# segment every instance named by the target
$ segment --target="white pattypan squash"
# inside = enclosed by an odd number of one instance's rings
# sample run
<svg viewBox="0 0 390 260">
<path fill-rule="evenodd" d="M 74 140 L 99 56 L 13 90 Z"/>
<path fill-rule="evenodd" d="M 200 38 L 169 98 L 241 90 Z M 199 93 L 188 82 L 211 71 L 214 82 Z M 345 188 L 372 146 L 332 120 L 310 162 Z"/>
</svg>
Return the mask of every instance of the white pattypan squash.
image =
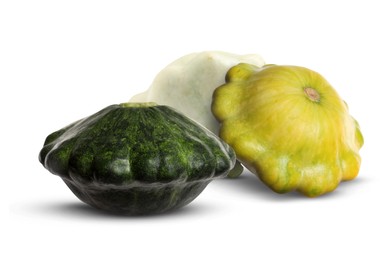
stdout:
<svg viewBox="0 0 390 260">
<path fill-rule="evenodd" d="M 155 78 L 148 90 L 131 98 L 129 102 L 155 102 L 161 105 L 166 105 L 174 108 L 196 121 L 217 135 L 219 131 L 219 123 L 214 117 L 211 111 L 211 106 L 213 93 L 216 88 L 225 83 L 225 75 L 230 68 L 240 63 L 249 63 L 260 67 L 265 64 L 263 58 L 256 54 L 240 55 L 218 51 L 208 51 L 204 52 L 194 53 L 182 57 L 173 62 L 163 69 Z"/>
</svg>

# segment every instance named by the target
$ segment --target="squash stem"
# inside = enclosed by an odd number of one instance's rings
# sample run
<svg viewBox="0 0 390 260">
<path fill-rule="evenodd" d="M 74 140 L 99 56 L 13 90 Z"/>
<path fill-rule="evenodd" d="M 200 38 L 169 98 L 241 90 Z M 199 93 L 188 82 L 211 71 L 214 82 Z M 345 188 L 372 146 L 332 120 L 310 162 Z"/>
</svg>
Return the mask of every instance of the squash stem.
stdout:
<svg viewBox="0 0 390 260">
<path fill-rule="evenodd" d="M 316 89 L 310 87 L 306 87 L 305 89 L 304 87 L 304 91 L 307 96 L 311 101 L 315 102 L 319 102 L 321 97 L 317 90 L 314 90 Z"/>
</svg>

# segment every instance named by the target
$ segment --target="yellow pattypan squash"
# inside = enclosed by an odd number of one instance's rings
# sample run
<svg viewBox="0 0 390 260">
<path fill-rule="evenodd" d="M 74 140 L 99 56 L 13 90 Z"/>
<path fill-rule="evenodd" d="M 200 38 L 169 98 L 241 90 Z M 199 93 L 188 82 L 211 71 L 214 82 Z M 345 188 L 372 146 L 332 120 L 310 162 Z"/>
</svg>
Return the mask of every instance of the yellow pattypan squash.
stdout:
<svg viewBox="0 0 390 260">
<path fill-rule="evenodd" d="M 341 181 L 354 179 L 358 173 L 361 162 L 359 151 L 363 144 L 363 138 L 358 123 L 349 113 L 347 105 L 340 97 L 334 88 L 320 74 L 304 67 L 292 66 L 266 65 L 262 67 L 241 63 L 231 68 L 226 75 L 226 83 L 215 90 L 212 103 L 212 112 L 221 124 L 220 137 L 233 147 L 239 160 L 251 171 L 257 175 L 266 185 L 276 192 L 283 193 L 296 190 L 311 198 L 334 190 Z"/>
</svg>

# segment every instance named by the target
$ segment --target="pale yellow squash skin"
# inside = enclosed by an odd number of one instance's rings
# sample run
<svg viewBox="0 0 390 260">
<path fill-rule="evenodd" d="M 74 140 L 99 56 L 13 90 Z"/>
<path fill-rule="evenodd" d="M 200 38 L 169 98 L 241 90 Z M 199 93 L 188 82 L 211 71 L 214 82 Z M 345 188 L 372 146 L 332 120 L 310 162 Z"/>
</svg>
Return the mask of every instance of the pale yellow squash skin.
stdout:
<svg viewBox="0 0 390 260">
<path fill-rule="evenodd" d="M 296 190 L 310 197 L 314 197 L 334 190 L 341 181 L 354 179 L 358 174 L 361 161 L 359 150 L 363 144 L 363 137 L 356 120 L 350 116 L 347 106 L 332 86 L 319 74 L 306 68 L 295 66 L 288 66 L 266 65 L 261 68 L 243 63 L 231 68 L 228 72 L 226 78 L 226 83 L 215 90 L 212 105 L 212 112 L 221 124 L 220 133 L 221 138 L 234 148 L 238 158 L 248 169 L 254 173 L 268 186 L 276 192 L 283 193 Z"/>
</svg>

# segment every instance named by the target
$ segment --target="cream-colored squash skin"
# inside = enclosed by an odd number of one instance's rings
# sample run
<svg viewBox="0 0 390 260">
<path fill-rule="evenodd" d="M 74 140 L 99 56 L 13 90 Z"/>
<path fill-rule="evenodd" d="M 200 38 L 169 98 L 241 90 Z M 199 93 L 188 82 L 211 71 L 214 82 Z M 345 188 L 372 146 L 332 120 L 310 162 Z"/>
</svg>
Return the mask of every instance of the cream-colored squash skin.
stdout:
<svg viewBox="0 0 390 260">
<path fill-rule="evenodd" d="M 217 135 L 219 131 L 219 125 L 212 113 L 210 108 L 212 100 L 213 93 L 216 88 L 225 83 L 225 75 L 230 68 L 238 64 L 243 62 L 262 67 L 265 63 L 262 57 L 256 54 L 241 55 L 219 51 L 205 51 L 188 54 L 174 61 L 159 72 L 146 92 L 136 95 L 130 99 L 130 102 L 155 102 L 161 105 L 166 105 L 174 108 L 204 126 Z"/>
<path fill-rule="evenodd" d="M 238 158 L 249 170 L 253 172 L 268 186 L 276 192 L 283 193 L 296 190 L 310 197 L 314 197 L 334 190 L 342 180 L 351 180 L 357 176 L 361 161 L 359 150 L 363 144 L 363 138 L 356 120 L 349 115 L 348 108 L 332 86 L 319 74 L 304 67 L 268 65 L 261 68 L 247 64 L 240 64 L 230 69 L 226 77 L 228 82 L 215 90 L 213 98 L 212 110 L 217 119 L 221 122 L 220 137 L 234 148 Z"/>
</svg>

